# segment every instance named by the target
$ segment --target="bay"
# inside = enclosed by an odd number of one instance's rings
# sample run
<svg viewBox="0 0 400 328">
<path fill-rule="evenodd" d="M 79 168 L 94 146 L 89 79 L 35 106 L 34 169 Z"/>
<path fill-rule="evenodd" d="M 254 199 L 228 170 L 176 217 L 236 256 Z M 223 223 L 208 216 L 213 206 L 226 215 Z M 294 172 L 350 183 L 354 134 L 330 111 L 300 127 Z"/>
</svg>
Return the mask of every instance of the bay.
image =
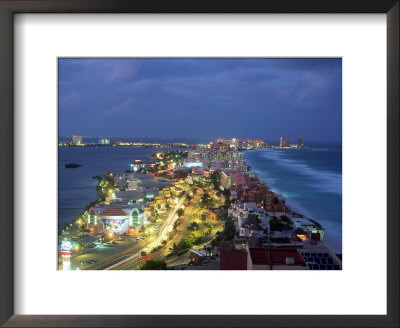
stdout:
<svg viewBox="0 0 400 328">
<path fill-rule="evenodd" d="M 130 165 L 135 159 L 148 160 L 152 154 L 158 152 L 159 148 L 129 147 L 59 147 L 58 155 L 58 225 L 60 229 L 67 223 L 71 222 L 84 208 L 87 204 L 95 200 L 97 196 L 95 189 L 98 180 L 91 178 L 97 175 L 101 176 L 105 174 L 109 171 L 116 173 L 122 173 L 130 169 Z M 68 163 L 77 163 L 83 166 L 73 169 L 64 167 Z"/>
</svg>

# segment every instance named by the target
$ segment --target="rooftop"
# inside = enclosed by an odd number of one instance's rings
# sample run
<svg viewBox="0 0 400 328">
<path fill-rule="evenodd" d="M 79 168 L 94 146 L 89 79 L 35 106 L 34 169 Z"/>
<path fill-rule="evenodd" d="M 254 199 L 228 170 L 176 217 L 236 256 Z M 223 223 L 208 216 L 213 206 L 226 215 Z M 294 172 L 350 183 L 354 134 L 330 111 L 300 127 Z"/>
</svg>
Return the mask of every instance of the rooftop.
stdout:
<svg viewBox="0 0 400 328">
<path fill-rule="evenodd" d="M 249 248 L 251 258 L 254 265 L 269 265 L 271 264 L 269 259 L 268 256 L 266 248 Z"/>
<path fill-rule="evenodd" d="M 122 208 L 118 207 L 108 207 L 101 213 L 99 214 L 102 216 L 127 216 L 127 215 L 123 210 Z"/>
<path fill-rule="evenodd" d="M 220 270 L 247 270 L 247 252 L 243 251 L 221 251 L 220 254 Z"/>
<path fill-rule="evenodd" d="M 272 264 L 275 265 L 286 265 L 286 259 L 289 258 L 293 258 L 294 260 L 294 265 L 297 265 L 306 266 L 306 264 L 303 258 L 297 250 L 298 249 L 270 249 L 270 259 Z"/>
<path fill-rule="evenodd" d="M 116 198 L 134 199 L 139 199 L 144 197 L 144 193 L 142 191 L 134 190 L 131 190 L 127 191 L 115 191 L 115 194 Z"/>
</svg>

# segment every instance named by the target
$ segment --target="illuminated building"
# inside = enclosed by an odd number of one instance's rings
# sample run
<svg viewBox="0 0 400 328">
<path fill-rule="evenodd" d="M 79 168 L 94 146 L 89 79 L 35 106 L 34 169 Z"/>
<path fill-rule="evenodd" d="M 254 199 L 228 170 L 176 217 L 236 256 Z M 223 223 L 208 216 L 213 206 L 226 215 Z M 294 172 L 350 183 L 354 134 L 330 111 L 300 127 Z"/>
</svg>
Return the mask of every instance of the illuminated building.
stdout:
<svg viewBox="0 0 400 328">
<path fill-rule="evenodd" d="M 226 189 L 228 189 L 231 185 L 232 183 L 230 174 L 229 174 L 224 171 L 222 171 L 221 174 L 221 186 Z"/>
<path fill-rule="evenodd" d="M 220 144 L 218 143 L 224 144 L 228 146 L 231 142 L 231 140 L 229 139 L 219 138 L 214 141 L 215 144 Z"/>
<path fill-rule="evenodd" d="M 98 144 L 103 145 L 110 145 L 111 143 L 110 139 L 106 138 L 101 138 L 100 140 L 99 138 Z"/>
<path fill-rule="evenodd" d="M 115 196 L 113 202 L 117 203 L 128 204 L 133 204 L 139 202 L 144 202 L 145 194 L 143 190 L 119 190 L 114 192 Z M 137 189 L 141 189 L 143 188 L 139 188 Z"/>
<path fill-rule="evenodd" d="M 127 234 L 131 234 L 131 231 L 140 229 L 145 223 L 146 217 L 143 210 L 135 206 L 127 206 L 113 204 L 109 206 L 92 207 L 88 212 L 88 226 L 89 232 L 94 234 L 103 233 L 114 233 L 118 235 Z"/>
<path fill-rule="evenodd" d="M 278 213 L 282 213 L 286 211 L 286 200 L 283 195 L 269 191 L 267 191 L 265 196 L 265 200 L 264 207 L 268 212 Z"/>
<path fill-rule="evenodd" d="M 198 167 L 203 167 L 203 163 L 201 162 L 191 162 L 185 161 L 184 166 L 185 167 L 189 168 Z"/>
<path fill-rule="evenodd" d="M 245 149 L 260 148 L 262 148 L 266 146 L 266 144 L 262 139 L 258 139 L 252 140 L 254 139 L 250 139 L 246 138 L 243 144 L 243 145 Z"/>
<path fill-rule="evenodd" d="M 289 147 L 290 143 L 290 141 L 289 137 L 280 137 L 279 146 L 280 147 L 282 148 Z"/>
<path fill-rule="evenodd" d="M 189 150 L 188 155 L 187 162 L 207 162 L 209 161 L 214 162 L 218 160 L 222 161 L 230 167 L 235 167 L 243 165 L 243 155 L 241 152 L 233 151 L 197 151 Z"/>
<path fill-rule="evenodd" d="M 303 143 L 303 138 L 304 137 L 300 136 L 298 138 L 298 148 L 303 148 L 304 144 Z"/>
<path fill-rule="evenodd" d="M 132 171 L 136 172 L 142 168 L 146 169 L 155 167 L 158 161 L 159 160 L 153 159 L 144 162 L 140 160 L 136 160 L 132 163 L 130 165 Z"/>
<path fill-rule="evenodd" d="M 221 184 L 223 188 L 227 189 L 231 187 L 232 186 L 242 185 L 245 183 L 246 179 L 245 175 L 240 171 L 222 171 L 221 174 Z"/>
<path fill-rule="evenodd" d="M 324 237 L 324 233 L 325 231 L 323 227 L 316 221 L 315 220 L 304 217 L 294 216 L 289 216 L 292 221 L 295 227 L 304 229 L 308 232 L 310 236 L 313 234 L 319 234 L 318 239 L 322 241 Z"/>
<path fill-rule="evenodd" d="M 145 166 L 145 165 L 142 161 L 137 159 L 137 160 L 133 161 L 135 162 L 130 164 L 131 168 L 134 172 L 136 172 L 142 168 L 146 167 Z"/>
<path fill-rule="evenodd" d="M 234 149 L 237 149 L 239 144 L 239 140 L 236 138 L 232 138 L 230 143 L 230 147 Z"/>
<path fill-rule="evenodd" d="M 167 203 L 165 195 L 160 195 L 155 197 L 154 202 L 156 210 L 160 211 L 164 211 L 166 209 L 166 205 Z"/>
<path fill-rule="evenodd" d="M 216 147 L 218 151 L 223 151 L 223 152 L 227 151 L 229 147 L 228 144 L 220 142 L 219 142 Z"/>
<path fill-rule="evenodd" d="M 60 247 L 60 252 L 62 259 L 62 270 L 70 270 L 71 268 L 71 262 L 72 248 L 72 243 L 66 239 L 62 241 Z"/>
<path fill-rule="evenodd" d="M 83 136 L 81 135 L 74 135 L 76 134 L 72 135 L 72 141 L 74 145 L 78 146 L 83 144 Z"/>
</svg>

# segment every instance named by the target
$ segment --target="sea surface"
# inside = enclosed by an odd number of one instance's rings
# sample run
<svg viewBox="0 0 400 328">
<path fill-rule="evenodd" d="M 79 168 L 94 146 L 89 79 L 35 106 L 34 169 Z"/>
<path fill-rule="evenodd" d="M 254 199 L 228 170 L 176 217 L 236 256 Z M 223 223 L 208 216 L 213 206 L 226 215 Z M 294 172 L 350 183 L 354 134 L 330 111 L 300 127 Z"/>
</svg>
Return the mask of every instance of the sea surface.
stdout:
<svg viewBox="0 0 400 328">
<path fill-rule="evenodd" d="M 314 145 L 309 149 L 261 149 L 245 151 L 244 156 L 245 161 L 259 176 L 266 185 L 273 191 L 285 195 L 287 203 L 293 210 L 318 221 L 325 229 L 325 244 L 338 253 L 342 253 L 342 152 L 341 145 L 331 144 Z"/>
</svg>

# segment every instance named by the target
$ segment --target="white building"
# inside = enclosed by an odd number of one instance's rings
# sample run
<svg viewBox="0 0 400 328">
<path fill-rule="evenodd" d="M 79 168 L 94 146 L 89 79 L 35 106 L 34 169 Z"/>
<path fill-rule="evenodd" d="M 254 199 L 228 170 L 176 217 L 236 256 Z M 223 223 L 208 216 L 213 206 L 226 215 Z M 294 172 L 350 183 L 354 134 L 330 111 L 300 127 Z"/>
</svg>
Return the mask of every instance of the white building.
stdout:
<svg viewBox="0 0 400 328">
<path fill-rule="evenodd" d="M 110 145 L 111 143 L 110 139 L 106 138 L 101 138 L 100 140 L 99 138 L 98 144 L 103 145 Z"/>
<path fill-rule="evenodd" d="M 322 242 L 324 235 L 324 229 L 317 221 L 304 217 L 300 217 L 288 216 L 291 220 L 293 223 L 295 227 L 300 228 L 307 230 L 310 234 L 315 233 L 313 234 L 317 233 L 320 235 L 320 239 Z"/>
<path fill-rule="evenodd" d="M 138 206 L 126 206 L 119 204 L 112 204 L 108 206 L 104 206 L 92 207 L 88 212 L 88 219 L 87 223 L 90 233 L 98 234 L 99 233 L 107 233 L 112 232 L 119 235 L 126 234 L 131 234 L 133 230 L 137 230 L 146 224 L 146 217 L 143 210 Z"/>
<path fill-rule="evenodd" d="M 83 136 L 81 135 L 74 135 L 76 134 L 72 135 L 72 141 L 74 145 L 78 145 L 78 146 L 83 144 Z"/>
<path fill-rule="evenodd" d="M 237 220 L 235 223 L 236 230 L 237 230 L 240 237 L 244 237 L 248 238 L 254 236 L 258 238 L 262 238 L 264 236 L 268 233 L 269 229 L 268 217 L 265 210 L 257 207 L 256 203 L 245 203 L 237 202 L 231 204 L 231 206 L 228 210 L 228 216 L 233 218 Z"/>
</svg>

